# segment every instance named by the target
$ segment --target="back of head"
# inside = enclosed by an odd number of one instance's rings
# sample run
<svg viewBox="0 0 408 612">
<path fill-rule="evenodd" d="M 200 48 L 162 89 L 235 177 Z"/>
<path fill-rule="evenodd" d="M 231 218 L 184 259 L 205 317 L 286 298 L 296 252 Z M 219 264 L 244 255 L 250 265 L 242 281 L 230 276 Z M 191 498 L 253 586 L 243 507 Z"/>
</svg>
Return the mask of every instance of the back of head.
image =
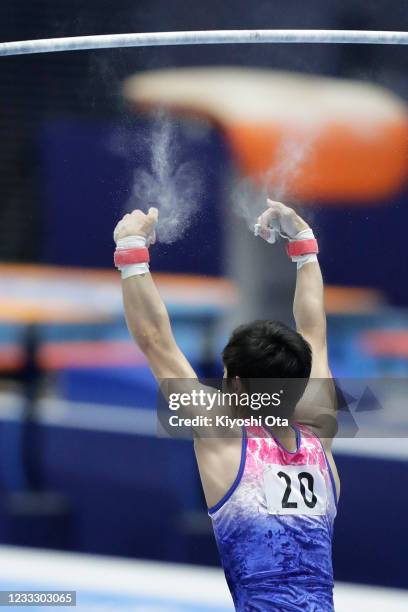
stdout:
<svg viewBox="0 0 408 612">
<path fill-rule="evenodd" d="M 271 391 L 275 380 L 279 387 L 285 386 L 286 407 L 285 413 L 292 412 L 304 391 L 311 373 L 312 357 L 311 347 L 301 335 L 284 324 L 276 321 L 269 321 L 259 320 L 238 327 L 233 331 L 229 340 L 222 353 L 223 361 L 228 379 L 240 378 L 247 392 L 251 391 L 256 387 L 264 389 L 268 383 Z M 255 379 L 263 379 L 265 384 L 257 383 Z"/>
</svg>

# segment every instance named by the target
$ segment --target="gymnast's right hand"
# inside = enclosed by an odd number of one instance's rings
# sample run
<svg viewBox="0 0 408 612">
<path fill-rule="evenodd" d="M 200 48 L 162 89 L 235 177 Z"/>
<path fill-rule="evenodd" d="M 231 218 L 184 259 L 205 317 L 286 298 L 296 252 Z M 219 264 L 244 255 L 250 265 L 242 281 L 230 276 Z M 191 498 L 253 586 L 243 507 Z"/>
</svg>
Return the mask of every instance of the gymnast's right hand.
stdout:
<svg viewBox="0 0 408 612">
<path fill-rule="evenodd" d="M 131 214 L 125 214 L 123 218 L 117 224 L 114 231 L 114 240 L 116 244 L 119 240 L 131 236 L 139 236 L 145 238 L 148 246 L 155 243 L 156 237 L 155 229 L 158 221 L 158 212 L 157 208 L 151 207 L 147 214 L 137 208 Z"/>
<path fill-rule="evenodd" d="M 257 221 L 258 235 L 268 241 L 270 229 L 274 229 L 289 239 L 293 239 L 301 232 L 310 229 L 309 225 L 291 208 L 280 202 L 267 199 L 267 205 L 268 207 L 264 213 L 260 215 Z"/>
</svg>

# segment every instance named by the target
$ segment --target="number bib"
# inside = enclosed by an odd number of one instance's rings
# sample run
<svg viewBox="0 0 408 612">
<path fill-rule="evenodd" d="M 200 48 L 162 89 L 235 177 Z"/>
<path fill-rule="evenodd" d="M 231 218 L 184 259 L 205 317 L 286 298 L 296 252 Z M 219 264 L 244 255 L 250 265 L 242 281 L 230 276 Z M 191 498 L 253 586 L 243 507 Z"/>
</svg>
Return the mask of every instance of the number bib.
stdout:
<svg viewBox="0 0 408 612">
<path fill-rule="evenodd" d="M 324 476 L 317 465 L 307 465 L 299 466 L 270 464 L 264 471 L 264 488 L 268 513 L 283 515 L 291 514 L 304 515 L 325 515 L 327 510 L 327 489 Z"/>
</svg>

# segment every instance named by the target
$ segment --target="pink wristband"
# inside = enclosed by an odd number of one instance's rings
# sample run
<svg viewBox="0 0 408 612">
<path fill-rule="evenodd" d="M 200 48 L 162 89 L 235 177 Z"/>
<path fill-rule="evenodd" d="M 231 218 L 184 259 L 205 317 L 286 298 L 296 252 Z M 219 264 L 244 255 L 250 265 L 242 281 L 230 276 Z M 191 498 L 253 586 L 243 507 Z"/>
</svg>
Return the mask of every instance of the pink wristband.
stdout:
<svg viewBox="0 0 408 612">
<path fill-rule="evenodd" d="M 136 247 L 134 248 L 117 248 L 114 253 L 114 263 L 117 268 L 120 269 L 124 266 L 135 264 L 145 263 L 149 263 L 150 260 L 148 248 L 144 247 Z"/>
<path fill-rule="evenodd" d="M 287 253 L 290 258 L 303 256 L 305 255 L 318 254 L 319 252 L 317 240 L 313 238 L 313 239 L 298 240 L 288 243 L 286 247 Z"/>
</svg>

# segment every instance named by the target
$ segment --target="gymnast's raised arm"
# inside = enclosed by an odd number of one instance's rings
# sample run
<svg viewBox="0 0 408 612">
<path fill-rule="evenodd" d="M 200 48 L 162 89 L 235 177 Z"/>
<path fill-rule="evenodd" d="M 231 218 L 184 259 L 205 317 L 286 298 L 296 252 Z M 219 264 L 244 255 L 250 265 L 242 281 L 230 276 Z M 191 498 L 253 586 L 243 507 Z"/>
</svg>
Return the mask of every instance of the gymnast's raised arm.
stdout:
<svg viewBox="0 0 408 612">
<path fill-rule="evenodd" d="M 196 440 L 207 435 L 212 427 L 211 423 L 194 423 L 193 418 L 208 415 L 208 392 L 213 395 L 215 391 L 200 383 L 191 365 L 177 344 L 172 332 L 168 312 L 149 271 L 149 256 L 148 247 L 155 242 L 155 229 L 158 218 L 158 210 L 150 207 L 148 214 L 136 209 L 130 214 L 125 215 L 115 228 L 114 239 L 116 243 L 115 264 L 121 270 L 123 299 L 127 324 L 130 333 L 145 356 L 152 371 L 159 383 L 162 395 L 168 400 L 187 396 L 187 402 L 178 403 L 177 416 L 187 429 L 187 435 L 193 434 Z M 170 414 L 166 412 L 163 416 L 162 426 L 168 426 Z M 197 393 L 203 393 L 198 401 L 193 401 Z"/>
<path fill-rule="evenodd" d="M 149 271 L 147 247 L 154 242 L 158 213 L 157 209 L 151 207 L 146 215 L 141 210 L 135 210 L 130 214 L 125 215 L 115 228 L 114 237 L 117 247 L 115 255 L 116 266 L 122 271 L 122 288 L 124 305 L 127 324 L 131 334 L 141 350 L 145 355 L 152 371 L 156 378 L 160 380 L 173 378 L 184 379 L 195 379 L 196 375 L 192 367 L 178 346 L 173 335 L 167 310 Z"/>
<path fill-rule="evenodd" d="M 297 263 L 297 276 L 293 310 L 297 330 L 310 345 L 312 352 L 312 367 L 309 385 L 302 399 L 297 406 L 294 415 L 295 420 L 308 426 L 322 438 L 326 445 L 330 446 L 336 429 L 337 404 L 335 390 L 328 362 L 325 307 L 324 302 L 324 289 L 322 276 L 319 263 L 315 254 L 304 255 L 295 253 L 292 257 L 293 261 Z M 268 201 L 268 210 L 259 218 L 260 232 L 266 231 L 274 224 L 289 240 L 289 246 L 295 243 L 313 241 L 314 237 L 312 230 L 304 220 L 292 209 L 279 202 Z"/>
</svg>

